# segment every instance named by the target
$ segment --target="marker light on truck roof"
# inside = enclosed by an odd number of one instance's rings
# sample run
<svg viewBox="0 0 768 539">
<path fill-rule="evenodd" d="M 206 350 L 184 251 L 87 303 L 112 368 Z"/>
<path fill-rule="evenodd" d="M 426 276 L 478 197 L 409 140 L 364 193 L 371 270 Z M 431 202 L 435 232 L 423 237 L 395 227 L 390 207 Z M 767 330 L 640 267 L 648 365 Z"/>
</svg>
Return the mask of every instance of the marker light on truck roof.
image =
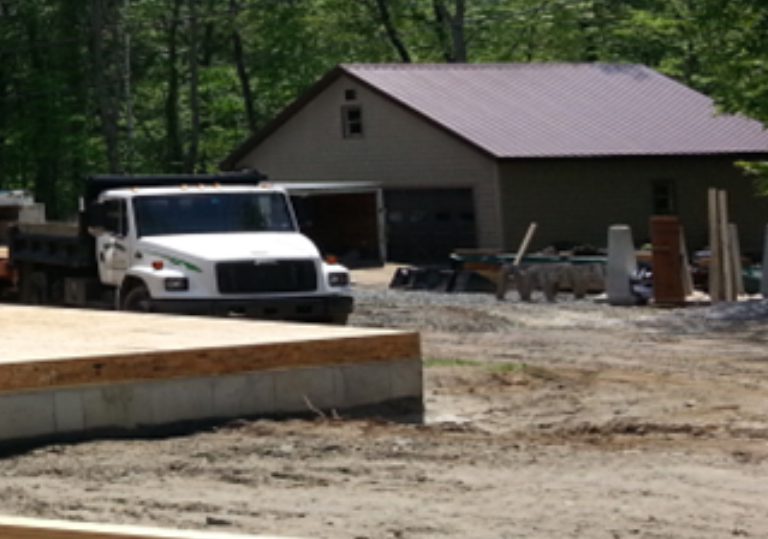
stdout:
<svg viewBox="0 0 768 539">
<path fill-rule="evenodd" d="M 162 270 L 164 267 L 164 262 L 161 260 L 153 260 L 151 264 L 152 268 L 158 271 Z"/>
</svg>

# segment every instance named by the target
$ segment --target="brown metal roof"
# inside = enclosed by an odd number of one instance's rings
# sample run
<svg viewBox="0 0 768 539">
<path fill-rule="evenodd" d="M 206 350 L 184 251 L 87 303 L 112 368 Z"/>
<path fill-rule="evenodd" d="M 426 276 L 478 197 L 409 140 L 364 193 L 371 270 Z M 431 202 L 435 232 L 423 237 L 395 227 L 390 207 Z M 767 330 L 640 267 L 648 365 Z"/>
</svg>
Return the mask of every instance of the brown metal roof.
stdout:
<svg viewBox="0 0 768 539">
<path fill-rule="evenodd" d="M 534 158 L 707 155 L 767 156 L 768 152 L 768 133 L 759 122 L 739 116 L 718 114 L 710 98 L 648 68 L 639 65 L 584 64 L 343 64 L 330 72 L 304 95 L 286 109 L 269 125 L 235 150 L 221 165 L 230 169 L 254 147 L 337 78 L 346 74 L 495 158 Z"/>
<path fill-rule="evenodd" d="M 395 100 L 427 117 L 498 158 L 565 157 L 628 155 L 743 154 L 768 152 L 768 133 L 760 123 L 743 117 L 717 114 L 711 99 L 646 67 L 637 65 L 577 64 L 441 64 L 356 65 L 341 65 L 345 71 Z"/>
</svg>

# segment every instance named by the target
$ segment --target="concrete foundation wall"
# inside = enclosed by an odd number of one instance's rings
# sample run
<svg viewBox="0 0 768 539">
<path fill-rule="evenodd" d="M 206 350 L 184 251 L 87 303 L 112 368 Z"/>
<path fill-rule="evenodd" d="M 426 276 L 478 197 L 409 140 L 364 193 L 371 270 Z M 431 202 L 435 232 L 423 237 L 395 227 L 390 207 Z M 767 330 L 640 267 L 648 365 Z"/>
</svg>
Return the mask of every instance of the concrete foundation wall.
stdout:
<svg viewBox="0 0 768 539">
<path fill-rule="evenodd" d="M 420 408 L 422 400 L 422 364 L 420 358 L 279 370 L 268 370 L 230 375 L 156 381 L 146 381 L 62 389 L 56 388 L 0 394 L 0 443 L 30 439 L 77 435 L 103 430 L 123 430 L 168 426 L 184 422 L 212 421 L 245 417 L 299 414 L 310 412 L 314 409 L 341 411 L 358 407 L 380 405 L 403 401 L 417 403 L 415 408 Z"/>
</svg>

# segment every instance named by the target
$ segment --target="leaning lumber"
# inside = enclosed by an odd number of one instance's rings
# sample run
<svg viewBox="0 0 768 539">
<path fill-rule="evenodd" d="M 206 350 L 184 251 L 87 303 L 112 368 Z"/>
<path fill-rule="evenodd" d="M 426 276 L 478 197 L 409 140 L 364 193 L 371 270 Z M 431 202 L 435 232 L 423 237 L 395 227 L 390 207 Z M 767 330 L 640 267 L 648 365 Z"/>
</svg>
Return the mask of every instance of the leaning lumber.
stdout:
<svg viewBox="0 0 768 539">
<path fill-rule="evenodd" d="M 523 259 L 528 249 L 537 228 L 537 222 L 531 222 L 522 240 L 512 264 L 505 264 L 500 270 L 497 279 L 496 298 L 502 300 L 505 298 L 510 278 L 515 278 L 518 290 L 523 301 L 530 301 L 530 290 L 527 284 L 523 282 L 526 279 L 522 275 L 520 268 Z"/>
<path fill-rule="evenodd" d="M 728 224 L 727 194 L 725 190 L 718 191 L 718 232 L 720 236 L 720 259 L 723 270 L 722 277 L 725 301 L 735 301 L 736 297 L 736 291 L 734 285 L 733 265 L 730 257 L 731 249 L 731 241 Z"/>
<path fill-rule="evenodd" d="M 718 224 L 719 222 L 718 213 L 718 190 L 711 187 L 708 191 L 708 210 L 710 255 L 709 260 L 709 293 L 712 302 L 723 301 L 723 290 L 722 275 L 720 237 Z"/>
<path fill-rule="evenodd" d="M 533 237 L 537 228 L 537 222 L 531 222 L 521 243 L 516 254 L 514 262 L 514 266 L 519 266 L 521 263 L 529 247 Z"/>
<path fill-rule="evenodd" d="M 730 222 L 728 231 L 730 243 L 729 258 L 732 270 L 732 277 L 734 292 L 737 296 L 745 294 L 743 275 L 743 267 L 741 253 L 741 249 L 737 225 Z"/>
<path fill-rule="evenodd" d="M 188 531 L 132 526 L 105 524 L 79 523 L 64 521 L 14 517 L 0 517 L 0 536 L 4 539 L 290 539 L 284 536 L 248 535 L 201 531 Z"/>
</svg>

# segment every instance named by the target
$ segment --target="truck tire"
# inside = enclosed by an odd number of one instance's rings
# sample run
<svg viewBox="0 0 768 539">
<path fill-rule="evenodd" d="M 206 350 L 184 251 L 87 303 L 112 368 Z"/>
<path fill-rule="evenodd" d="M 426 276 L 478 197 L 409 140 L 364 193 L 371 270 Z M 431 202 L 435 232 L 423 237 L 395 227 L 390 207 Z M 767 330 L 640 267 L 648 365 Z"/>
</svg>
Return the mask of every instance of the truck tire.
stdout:
<svg viewBox="0 0 768 539">
<path fill-rule="evenodd" d="M 145 285 L 137 285 L 130 289 L 121 302 L 121 310 L 135 312 L 151 312 L 151 297 L 148 290 Z"/>
<path fill-rule="evenodd" d="M 346 325 L 348 321 L 349 316 L 348 312 L 344 314 L 338 314 L 332 315 L 327 319 L 328 323 L 335 325 Z"/>
<path fill-rule="evenodd" d="M 48 301 L 48 285 L 45 273 L 36 271 L 22 273 L 20 284 L 20 301 L 25 304 L 34 305 L 45 305 Z"/>
</svg>

